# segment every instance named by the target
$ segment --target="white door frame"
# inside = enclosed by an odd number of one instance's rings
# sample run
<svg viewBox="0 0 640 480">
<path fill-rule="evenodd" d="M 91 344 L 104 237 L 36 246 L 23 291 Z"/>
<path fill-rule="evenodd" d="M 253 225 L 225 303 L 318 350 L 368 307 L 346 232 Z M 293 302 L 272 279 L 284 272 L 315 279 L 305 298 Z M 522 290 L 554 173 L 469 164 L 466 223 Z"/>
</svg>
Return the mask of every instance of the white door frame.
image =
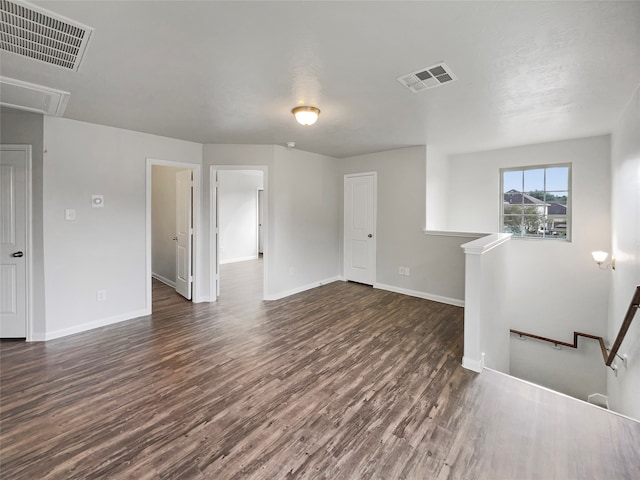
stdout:
<svg viewBox="0 0 640 480">
<path fill-rule="evenodd" d="M 376 286 L 377 272 L 377 174 L 376 170 L 371 172 L 365 172 L 349 174 L 344 174 L 343 187 L 343 220 L 346 224 L 346 217 L 344 217 L 344 212 L 346 185 L 346 179 L 349 178 L 371 175 L 373 176 L 373 224 L 374 246 L 372 270 L 372 286 Z M 346 268 L 346 257 L 345 253 L 347 248 L 347 239 L 346 228 L 343 222 L 343 278 L 343 279 L 347 279 Z"/>
<path fill-rule="evenodd" d="M 33 333 L 34 329 L 33 322 L 33 256 L 32 223 L 32 146 L 24 144 L 1 144 L 0 150 L 5 151 L 24 151 L 26 156 L 26 175 L 25 179 L 26 197 L 25 211 L 26 217 L 26 308 L 26 341 L 33 341 Z"/>
<path fill-rule="evenodd" d="M 145 307 L 147 314 L 152 314 L 152 280 L 151 232 L 152 222 L 151 208 L 152 206 L 152 166 L 158 166 L 177 167 L 192 170 L 193 174 L 193 246 L 192 261 L 193 265 L 192 300 L 195 303 L 207 301 L 198 295 L 199 290 L 197 287 L 201 273 L 199 270 L 199 260 L 201 258 L 201 240 L 200 236 L 201 214 L 201 165 L 192 163 L 179 162 L 147 158 L 146 161 L 146 274 L 145 278 L 146 286 L 146 303 Z"/>
<path fill-rule="evenodd" d="M 217 299 L 217 294 L 219 290 L 219 254 L 218 243 L 216 240 L 218 234 L 217 229 L 217 184 L 216 177 L 217 171 L 229 171 L 254 170 L 263 172 L 263 285 L 263 299 L 267 299 L 268 285 L 269 259 L 268 251 L 269 207 L 268 198 L 269 194 L 268 183 L 268 167 L 265 165 L 211 165 L 209 174 L 210 186 L 210 248 L 211 246 L 210 255 L 211 260 L 210 267 L 211 275 L 210 280 L 212 301 Z"/>
</svg>

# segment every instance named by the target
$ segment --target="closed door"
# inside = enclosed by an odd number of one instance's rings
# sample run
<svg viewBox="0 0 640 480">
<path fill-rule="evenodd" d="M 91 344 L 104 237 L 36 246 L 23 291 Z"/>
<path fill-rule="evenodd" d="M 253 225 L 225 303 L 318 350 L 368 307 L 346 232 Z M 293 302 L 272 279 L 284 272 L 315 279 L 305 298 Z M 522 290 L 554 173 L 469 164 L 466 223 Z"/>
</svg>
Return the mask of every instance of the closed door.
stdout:
<svg viewBox="0 0 640 480">
<path fill-rule="evenodd" d="M 176 292 L 190 300 L 192 296 L 192 238 L 193 234 L 192 221 L 192 170 L 184 170 L 176 173 Z"/>
<path fill-rule="evenodd" d="M 371 173 L 345 176 L 344 187 L 344 279 L 366 284 L 373 285 L 375 281 L 376 237 L 375 232 L 376 210 L 376 173 Z"/>
<path fill-rule="evenodd" d="M 2 146 L 0 150 L 0 268 L 0 338 L 26 338 L 27 332 L 27 255 L 31 252 L 27 252 L 27 167 L 30 157 L 30 146 Z"/>
<path fill-rule="evenodd" d="M 263 223 L 263 211 L 264 207 L 263 200 L 264 190 L 258 190 L 258 252 L 259 254 L 263 253 L 264 236 Z"/>
</svg>

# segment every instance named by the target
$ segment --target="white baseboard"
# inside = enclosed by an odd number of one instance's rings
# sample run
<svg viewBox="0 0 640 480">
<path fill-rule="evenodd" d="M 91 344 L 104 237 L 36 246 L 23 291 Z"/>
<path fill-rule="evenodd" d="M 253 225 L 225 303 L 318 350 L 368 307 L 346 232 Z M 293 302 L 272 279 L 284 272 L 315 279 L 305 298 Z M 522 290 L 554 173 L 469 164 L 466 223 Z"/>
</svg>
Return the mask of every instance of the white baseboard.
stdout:
<svg viewBox="0 0 640 480">
<path fill-rule="evenodd" d="M 324 285 L 338 281 L 343 280 L 343 277 L 339 275 L 332 277 L 316 282 L 302 286 L 289 290 L 275 294 L 271 295 L 266 295 L 264 299 L 267 300 L 276 300 L 305 291 Z"/>
<path fill-rule="evenodd" d="M 41 333 L 34 334 L 33 339 L 35 341 L 45 341 L 70 335 L 117 323 L 152 314 L 148 309 L 141 309 L 134 311 L 85 323 L 64 329 L 54 331 L 46 332 L 43 339 Z"/>
<path fill-rule="evenodd" d="M 210 296 L 194 296 L 192 300 L 193 303 L 209 303 L 213 301 Z"/>
<path fill-rule="evenodd" d="M 462 362 L 463 368 L 474 371 L 480 373 L 484 368 L 484 353 L 480 360 L 471 359 L 467 357 L 463 357 Z"/>
<path fill-rule="evenodd" d="M 44 332 L 33 332 L 30 339 L 26 340 L 35 342 L 44 341 L 48 338 L 46 338 L 46 333 Z"/>
<path fill-rule="evenodd" d="M 161 275 L 154 273 L 152 273 L 152 278 L 153 278 L 161 282 L 166 285 L 171 287 L 175 289 L 176 285 L 175 281 L 173 281 Z"/>
<path fill-rule="evenodd" d="M 254 255 L 255 256 L 241 257 L 223 260 L 220 261 L 220 264 L 225 264 L 241 262 L 243 261 L 256 260 L 258 259 L 258 257 Z"/>
<path fill-rule="evenodd" d="M 418 291 L 403 288 L 390 285 L 375 283 L 374 288 L 380 289 L 393 292 L 416 297 L 429 300 L 460 307 L 464 307 L 464 300 L 456 299 Z"/>
</svg>

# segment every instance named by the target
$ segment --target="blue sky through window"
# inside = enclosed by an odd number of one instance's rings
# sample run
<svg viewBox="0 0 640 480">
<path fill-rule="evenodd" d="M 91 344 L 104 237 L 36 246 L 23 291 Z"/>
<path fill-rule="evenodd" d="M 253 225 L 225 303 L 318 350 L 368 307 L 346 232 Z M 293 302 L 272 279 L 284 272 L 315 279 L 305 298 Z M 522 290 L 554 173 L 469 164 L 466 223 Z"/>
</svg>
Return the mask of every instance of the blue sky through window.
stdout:
<svg viewBox="0 0 640 480">
<path fill-rule="evenodd" d="M 568 177 L 569 167 L 563 166 L 561 167 L 554 167 L 506 171 L 503 172 L 503 192 L 507 192 L 511 190 L 529 192 L 537 190 L 542 191 L 567 191 L 569 186 L 568 183 Z M 546 171 L 546 186 L 545 183 L 545 169 Z"/>
</svg>

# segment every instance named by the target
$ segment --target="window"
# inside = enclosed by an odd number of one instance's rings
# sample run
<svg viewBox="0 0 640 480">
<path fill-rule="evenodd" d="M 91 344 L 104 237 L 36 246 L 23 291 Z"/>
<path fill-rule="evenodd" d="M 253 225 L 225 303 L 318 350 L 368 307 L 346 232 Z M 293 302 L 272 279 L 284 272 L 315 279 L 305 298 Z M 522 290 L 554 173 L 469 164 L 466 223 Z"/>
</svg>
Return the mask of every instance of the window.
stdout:
<svg viewBox="0 0 640 480">
<path fill-rule="evenodd" d="M 571 224 L 571 164 L 559 164 L 550 166 L 538 166 L 501 169 L 501 231 L 508 233 L 512 233 L 514 237 L 569 240 L 571 236 L 570 228 Z"/>
</svg>

